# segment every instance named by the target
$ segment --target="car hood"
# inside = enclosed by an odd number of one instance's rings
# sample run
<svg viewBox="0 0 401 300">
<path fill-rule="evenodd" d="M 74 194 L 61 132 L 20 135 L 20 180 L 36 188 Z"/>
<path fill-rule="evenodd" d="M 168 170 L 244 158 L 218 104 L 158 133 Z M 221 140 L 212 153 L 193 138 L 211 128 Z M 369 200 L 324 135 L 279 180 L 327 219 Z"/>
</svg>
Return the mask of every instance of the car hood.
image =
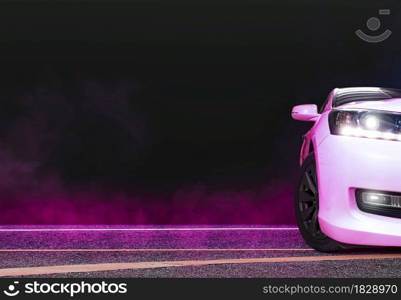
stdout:
<svg viewBox="0 0 401 300">
<path fill-rule="evenodd" d="M 371 101 L 365 101 L 353 102 L 338 106 L 338 108 L 355 109 L 368 109 L 386 111 L 398 112 L 401 113 L 401 98 L 396 98 L 394 99 L 383 100 Z"/>
</svg>

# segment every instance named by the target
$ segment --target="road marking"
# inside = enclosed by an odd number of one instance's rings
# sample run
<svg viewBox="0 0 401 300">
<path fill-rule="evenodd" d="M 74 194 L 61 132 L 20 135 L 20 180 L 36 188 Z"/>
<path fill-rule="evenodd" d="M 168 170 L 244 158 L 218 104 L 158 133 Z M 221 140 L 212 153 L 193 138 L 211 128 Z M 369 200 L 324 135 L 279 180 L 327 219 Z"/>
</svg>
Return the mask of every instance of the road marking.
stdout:
<svg viewBox="0 0 401 300">
<path fill-rule="evenodd" d="M 209 228 L 197 227 L 199 228 L 193 227 L 195 228 L 0 228 L 0 232 L 52 232 L 75 231 L 280 231 L 299 230 L 295 227 L 207 227 Z"/>
<path fill-rule="evenodd" d="M 237 251 L 312 251 L 315 249 L 309 248 L 177 248 L 155 248 L 145 249 L 147 248 L 140 249 L 130 248 L 114 249 L 109 249 L 106 248 L 102 249 L 0 249 L 0 252 L 161 252 L 200 251 L 215 252 L 222 251 L 220 252 Z"/>
<path fill-rule="evenodd" d="M 82 264 L 76 265 L 41 266 L 37 267 L 10 268 L 0 269 L 0 277 L 11 276 L 25 276 L 53 274 L 76 273 L 127 270 L 153 269 L 157 268 L 176 267 L 204 266 L 211 265 L 234 264 L 265 263 L 277 263 L 300 262 L 336 261 L 361 260 L 384 259 L 392 259 L 401 258 L 401 254 L 368 254 L 364 255 L 343 255 L 321 256 L 287 257 L 250 258 L 244 259 L 227 259 L 205 260 L 170 261 L 137 262 L 125 263 Z"/>
</svg>

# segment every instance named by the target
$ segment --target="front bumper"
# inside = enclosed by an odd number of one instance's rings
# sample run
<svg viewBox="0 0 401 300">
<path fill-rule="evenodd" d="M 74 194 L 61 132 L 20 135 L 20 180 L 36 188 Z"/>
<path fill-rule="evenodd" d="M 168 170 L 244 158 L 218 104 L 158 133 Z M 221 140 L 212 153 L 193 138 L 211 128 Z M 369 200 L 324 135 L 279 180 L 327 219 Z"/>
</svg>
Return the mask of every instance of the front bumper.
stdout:
<svg viewBox="0 0 401 300">
<path fill-rule="evenodd" d="M 401 246 L 401 218 L 388 217 L 362 212 L 357 206 L 355 193 L 356 189 L 363 189 L 396 192 L 401 192 L 401 142 L 342 136 L 328 135 L 315 149 L 318 176 L 319 180 L 319 221 L 322 231 L 334 240 L 344 243 L 359 245 L 390 246 Z"/>
</svg>

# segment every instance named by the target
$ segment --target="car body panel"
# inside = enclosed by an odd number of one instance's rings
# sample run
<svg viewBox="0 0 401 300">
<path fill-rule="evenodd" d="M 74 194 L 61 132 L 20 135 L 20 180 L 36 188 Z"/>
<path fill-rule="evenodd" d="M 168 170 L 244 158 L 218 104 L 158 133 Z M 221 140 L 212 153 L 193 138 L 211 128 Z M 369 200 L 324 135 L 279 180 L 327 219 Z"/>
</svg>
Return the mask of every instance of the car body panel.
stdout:
<svg viewBox="0 0 401 300">
<path fill-rule="evenodd" d="M 317 169 L 319 181 L 318 185 L 319 193 L 319 221 L 322 231 L 331 238 L 344 243 L 366 245 L 389 246 L 401 246 L 401 219 L 381 216 L 363 212 L 357 207 L 355 196 L 355 189 L 364 189 L 397 192 L 401 192 L 400 166 L 401 162 L 401 142 L 395 141 L 376 140 L 363 138 L 328 135 L 315 151 L 318 168 Z"/>
</svg>

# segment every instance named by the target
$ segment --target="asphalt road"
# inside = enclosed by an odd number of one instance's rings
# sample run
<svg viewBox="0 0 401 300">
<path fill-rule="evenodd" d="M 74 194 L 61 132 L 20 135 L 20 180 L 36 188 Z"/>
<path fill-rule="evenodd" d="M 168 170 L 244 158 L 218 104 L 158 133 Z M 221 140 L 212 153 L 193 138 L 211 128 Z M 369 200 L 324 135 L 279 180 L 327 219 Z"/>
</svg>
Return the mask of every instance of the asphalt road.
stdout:
<svg viewBox="0 0 401 300">
<path fill-rule="evenodd" d="M 0 276 L 7 277 L 148 277 L 335 277 L 401 277 L 401 249 L 374 248 L 349 250 L 333 254 L 320 253 L 309 248 L 303 241 L 297 229 L 292 227 L 161 227 L 9 227 L 2 226 L 0 230 Z"/>
</svg>

